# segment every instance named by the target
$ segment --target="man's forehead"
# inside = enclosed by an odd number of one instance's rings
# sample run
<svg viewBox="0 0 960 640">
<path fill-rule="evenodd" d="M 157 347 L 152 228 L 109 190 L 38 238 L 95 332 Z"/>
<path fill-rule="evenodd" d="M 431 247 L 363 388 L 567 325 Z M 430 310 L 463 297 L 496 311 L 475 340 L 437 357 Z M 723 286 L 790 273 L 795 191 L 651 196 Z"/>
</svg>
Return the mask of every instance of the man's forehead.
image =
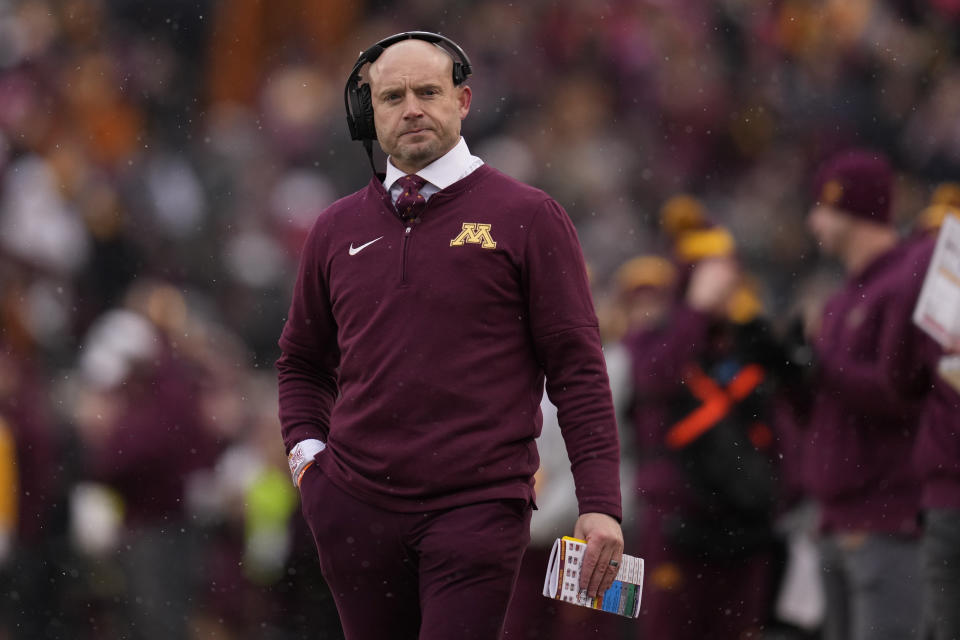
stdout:
<svg viewBox="0 0 960 640">
<path fill-rule="evenodd" d="M 443 49 L 426 41 L 410 39 L 397 43 L 387 48 L 375 62 L 371 65 L 368 73 L 371 81 L 382 79 L 390 80 L 395 76 L 407 76 L 414 75 L 422 77 L 431 73 L 441 73 L 447 75 L 451 73 L 453 61 L 449 54 Z"/>
</svg>

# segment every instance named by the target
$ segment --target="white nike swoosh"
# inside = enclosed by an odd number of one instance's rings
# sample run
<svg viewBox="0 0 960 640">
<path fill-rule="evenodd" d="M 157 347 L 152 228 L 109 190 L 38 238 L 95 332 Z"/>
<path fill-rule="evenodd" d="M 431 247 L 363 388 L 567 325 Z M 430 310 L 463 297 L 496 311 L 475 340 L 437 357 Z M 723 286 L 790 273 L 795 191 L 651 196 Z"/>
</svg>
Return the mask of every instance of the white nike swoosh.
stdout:
<svg viewBox="0 0 960 640">
<path fill-rule="evenodd" d="M 351 242 L 349 249 L 349 255 L 351 256 L 355 255 L 361 251 L 365 248 L 383 238 L 383 235 L 377 238 L 361 245 L 355 248 Z"/>
</svg>

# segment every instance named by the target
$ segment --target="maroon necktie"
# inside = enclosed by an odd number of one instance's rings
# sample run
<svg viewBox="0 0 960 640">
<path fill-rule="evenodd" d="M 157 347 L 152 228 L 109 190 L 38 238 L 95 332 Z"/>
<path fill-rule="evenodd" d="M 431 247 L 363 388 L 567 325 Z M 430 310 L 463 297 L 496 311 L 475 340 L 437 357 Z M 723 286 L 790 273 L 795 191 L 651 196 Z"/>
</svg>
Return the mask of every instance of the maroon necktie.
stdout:
<svg viewBox="0 0 960 640">
<path fill-rule="evenodd" d="M 395 204 L 397 212 L 404 221 L 417 218 L 425 206 L 427 200 L 420 194 L 420 190 L 427 181 L 418 175 L 406 175 L 398 180 L 403 189 Z"/>
</svg>

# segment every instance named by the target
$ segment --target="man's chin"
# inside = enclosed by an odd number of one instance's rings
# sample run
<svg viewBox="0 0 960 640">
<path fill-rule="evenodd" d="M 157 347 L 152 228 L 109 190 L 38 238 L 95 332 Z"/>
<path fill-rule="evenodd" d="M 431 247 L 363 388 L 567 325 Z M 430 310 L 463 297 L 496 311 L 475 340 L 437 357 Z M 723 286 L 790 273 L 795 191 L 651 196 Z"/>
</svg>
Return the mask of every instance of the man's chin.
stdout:
<svg viewBox="0 0 960 640">
<path fill-rule="evenodd" d="M 432 144 L 424 144 L 422 145 L 408 145 L 401 148 L 399 152 L 395 155 L 406 164 L 416 164 L 422 166 L 428 164 L 442 155 L 439 151 L 438 145 Z"/>
</svg>

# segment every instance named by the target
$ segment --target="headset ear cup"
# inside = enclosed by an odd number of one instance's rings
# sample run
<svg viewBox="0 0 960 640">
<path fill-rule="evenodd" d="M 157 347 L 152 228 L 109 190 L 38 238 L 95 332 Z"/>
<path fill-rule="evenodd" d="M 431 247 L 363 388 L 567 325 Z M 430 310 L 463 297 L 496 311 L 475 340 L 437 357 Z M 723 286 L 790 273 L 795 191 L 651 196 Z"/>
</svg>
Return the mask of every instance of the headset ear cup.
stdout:
<svg viewBox="0 0 960 640">
<path fill-rule="evenodd" d="M 347 110 L 347 120 L 352 140 L 362 140 L 360 128 L 361 113 L 360 108 L 360 101 L 358 95 L 359 88 L 356 80 L 352 76 L 346 87 L 346 96 L 349 102 L 349 107 Z"/>
<path fill-rule="evenodd" d="M 376 139 L 376 133 L 373 112 L 371 92 L 369 84 L 358 85 L 355 80 L 348 86 L 347 94 L 350 105 L 347 117 L 351 138 L 358 141 Z"/>
<path fill-rule="evenodd" d="M 361 139 L 375 140 L 377 137 L 374 119 L 374 112 L 372 102 L 371 88 L 369 84 L 364 84 L 358 87 L 357 93 L 358 109 L 356 115 L 358 133 Z"/>
</svg>

